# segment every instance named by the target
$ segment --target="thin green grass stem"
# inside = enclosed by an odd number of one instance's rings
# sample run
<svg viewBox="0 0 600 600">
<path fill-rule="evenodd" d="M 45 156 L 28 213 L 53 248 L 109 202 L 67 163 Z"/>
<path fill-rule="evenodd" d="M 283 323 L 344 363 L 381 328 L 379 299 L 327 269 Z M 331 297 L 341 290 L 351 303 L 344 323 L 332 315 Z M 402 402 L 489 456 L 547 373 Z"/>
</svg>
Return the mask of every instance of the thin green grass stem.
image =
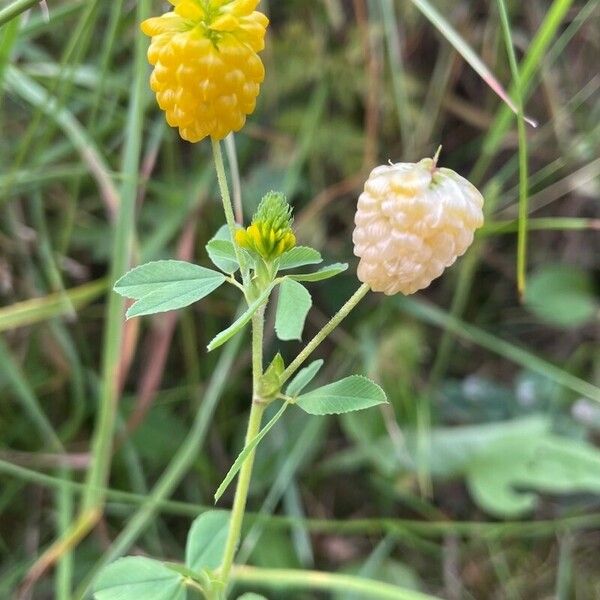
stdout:
<svg viewBox="0 0 600 600">
<path fill-rule="evenodd" d="M 225 148 L 230 169 L 232 184 L 233 207 L 234 211 L 235 219 L 238 224 L 242 225 L 244 220 L 242 200 L 241 181 L 234 133 L 230 133 L 225 139 Z"/>
<path fill-rule="evenodd" d="M 83 539 L 101 516 L 105 499 L 104 489 L 108 480 L 112 456 L 112 445 L 118 402 L 118 371 L 123 337 L 124 299 L 113 293 L 109 293 L 102 357 L 102 378 L 98 410 L 91 446 L 91 465 L 86 477 L 86 487 L 81 502 L 79 516 L 64 534 L 46 549 L 30 569 L 24 585 L 25 589 L 30 588 L 41 575 Z M 144 41 L 139 35 L 136 44 L 134 66 L 134 78 L 125 135 L 126 142 L 122 162 L 123 183 L 119 196 L 111 258 L 110 281 L 115 281 L 128 269 L 134 241 L 135 211 L 139 164 L 141 152 L 146 75 L 146 50 Z M 136 16 L 139 22 L 149 15 L 150 0 L 143 0 L 137 4 Z"/>
<path fill-rule="evenodd" d="M 504 0 L 497 0 L 499 13 L 512 76 L 514 83 L 514 95 L 517 112 L 519 159 L 519 203 L 518 226 L 517 255 L 517 288 L 522 301 L 525 292 L 526 280 L 527 238 L 528 228 L 527 224 L 528 214 L 528 158 L 527 137 L 524 116 L 524 110 L 521 78 L 513 46 L 509 20 Z"/>
<path fill-rule="evenodd" d="M 39 4 L 40 0 L 17 0 L 1 10 L 0 11 L 0 27 L 17 17 L 34 6 Z"/>
<path fill-rule="evenodd" d="M 555 0 L 545 12 L 545 16 L 528 48 L 520 66 L 520 90 L 523 100 L 527 99 L 532 90 L 536 74 L 543 60 L 547 58 L 548 52 L 548 47 L 562 23 L 574 0 Z M 480 183 L 503 139 L 510 125 L 512 116 L 510 109 L 505 106 L 501 106 L 498 111 L 491 127 L 486 134 L 481 153 L 468 179 L 476 185 Z M 514 90 L 510 89 L 508 94 L 514 94 Z M 546 67 L 550 65 L 546 62 Z"/>
<path fill-rule="evenodd" d="M 347 519 L 342 520 L 306 518 L 296 518 L 246 512 L 246 518 L 250 523 L 262 525 L 270 529 L 287 530 L 295 526 L 304 526 L 313 533 L 348 535 L 378 535 L 393 534 L 399 538 L 409 537 L 415 535 L 431 538 L 439 538 L 450 534 L 468 537 L 505 537 L 522 538 L 551 536 L 560 531 L 575 531 L 600 528 L 600 514 L 579 514 L 544 520 L 480 521 L 429 521 L 409 519 L 385 518 Z M 51 489 L 59 489 L 63 487 L 77 494 L 84 493 L 84 484 L 57 477 L 5 461 L 0 459 L 0 471 L 2 475 Z M 188 502 L 160 499 L 155 502 L 155 510 L 176 516 L 194 517 L 206 511 L 213 510 L 213 507 Z M 148 496 L 114 489 L 104 489 L 105 493 L 118 514 L 122 514 L 124 508 L 142 506 L 148 503 Z"/>
<path fill-rule="evenodd" d="M 394 96 L 394 102 L 402 139 L 403 156 L 410 157 L 414 154 L 414 134 L 415 128 L 411 114 L 410 100 L 406 83 L 406 72 L 404 66 L 402 44 L 400 37 L 399 24 L 393 0 L 379 0 L 381 19 L 385 36 L 386 46 Z"/>
<path fill-rule="evenodd" d="M 74 509 L 74 495 L 72 490 L 67 485 L 63 485 L 56 491 L 57 523 L 58 534 L 62 538 L 67 533 L 73 517 Z M 65 552 L 58 561 L 54 585 L 56 600 L 70 600 L 73 572 L 73 556 L 72 552 Z M 70 481 L 70 473 L 65 470 L 60 470 L 60 477 L 66 481 Z"/>
<path fill-rule="evenodd" d="M 454 335 L 472 342 L 520 366 L 529 369 L 542 375 L 577 394 L 584 396 L 600 404 L 600 391 L 599 387 L 568 372 L 539 357 L 531 352 L 461 320 L 427 302 L 421 301 L 407 297 L 403 297 L 396 300 L 398 306 L 402 309 L 421 320 L 449 331 Z"/>
<path fill-rule="evenodd" d="M 567 231 L 600 230 L 600 219 L 571 217 L 541 217 L 541 218 L 528 218 L 528 231 Z M 518 222 L 514 220 L 490 221 L 478 232 L 479 237 L 485 237 L 497 235 L 514 233 L 518 231 Z"/>
<path fill-rule="evenodd" d="M 104 337 L 102 367 L 102 380 L 98 415 L 93 438 L 91 467 L 86 478 L 87 490 L 82 503 L 82 512 L 103 505 L 104 497 L 100 490 L 106 483 L 109 474 L 112 452 L 112 442 L 115 425 L 119 390 L 117 376 L 121 355 L 125 301 L 120 295 L 112 292 L 109 294 Z M 137 195 L 138 174 L 142 143 L 143 117 L 146 92 L 146 44 L 142 37 L 138 36 L 136 42 L 135 60 L 133 68 L 134 80 L 125 136 L 126 144 L 124 152 L 122 170 L 124 177 L 118 209 L 111 261 L 110 281 L 114 283 L 130 266 L 130 261 L 134 245 L 135 231 L 135 207 Z M 137 5 L 137 21 L 141 22 L 149 15 L 150 0 L 143 0 Z"/>
</svg>

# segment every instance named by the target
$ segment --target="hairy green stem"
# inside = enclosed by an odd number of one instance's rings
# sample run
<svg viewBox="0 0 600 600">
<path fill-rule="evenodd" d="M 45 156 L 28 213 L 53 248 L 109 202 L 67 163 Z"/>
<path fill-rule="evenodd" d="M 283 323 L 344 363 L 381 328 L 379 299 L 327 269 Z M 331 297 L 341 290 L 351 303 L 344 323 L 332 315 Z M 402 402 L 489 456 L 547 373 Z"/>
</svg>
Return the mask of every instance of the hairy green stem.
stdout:
<svg viewBox="0 0 600 600">
<path fill-rule="evenodd" d="M 369 284 L 363 283 L 358 289 L 322 329 L 313 338 L 283 372 L 281 378 L 281 384 L 285 383 L 298 369 L 307 359 L 310 355 L 345 318 L 356 306 L 368 292 L 370 289 Z"/>
<path fill-rule="evenodd" d="M 254 449 L 246 459 L 240 471 L 233 505 L 223 561 L 220 570 L 221 579 L 226 587 L 240 539 L 242 525 L 251 478 L 255 454 Z M 245 440 L 245 446 L 259 433 L 263 414 L 266 407 L 265 402 L 258 396 L 260 380 L 263 370 L 263 349 L 264 317 L 265 305 L 254 314 L 252 321 L 252 361 L 253 383 L 253 395 L 251 408 Z"/>
<path fill-rule="evenodd" d="M 239 544 L 242 525 L 250 483 L 254 459 L 255 451 L 252 451 L 248 456 L 240 471 L 235 497 L 232 510 L 227 541 L 226 543 L 223 561 L 220 572 L 221 579 L 226 583 L 228 580 L 237 549 Z M 246 434 L 245 443 L 247 444 L 259 433 L 262 417 L 265 407 L 265 403 L 253 401 Z"/>
<path fill-rule="evenodd" d="M 263 348 L 264 326 L 264 318 L 266 307 L 266 302 L 255 313 L 252 320 L 252 370 L 253 392 L 253 400 L 259 401 L 259 388 L 260 382 L 263 372 Z"/>
<path fill-rule="evenodd" d="M 239 544 L 242 525 L 247 501 L 255 454 L 253 450 L 249 455 L 241 468 L 235 494 L 227 540 L 220 572 L 221 579 L 226 589 L 230 573 Z M 263 345 L 265 304 L 257 310 L 252 319 L 252 401 L 245 441 L 246 445 L 259 433 L 263 415 L 266 405 L 259 395 L 259 386 L 263 371 Z M 252 293 L 248 270 L 239 248 L 235 241 L 236 223 L 225 171 L 220 142 L 211 138 L 213 154 L 225 216 L 242 278 L 244 292 L 247 299 L 251 298 Z"/>
</svg>

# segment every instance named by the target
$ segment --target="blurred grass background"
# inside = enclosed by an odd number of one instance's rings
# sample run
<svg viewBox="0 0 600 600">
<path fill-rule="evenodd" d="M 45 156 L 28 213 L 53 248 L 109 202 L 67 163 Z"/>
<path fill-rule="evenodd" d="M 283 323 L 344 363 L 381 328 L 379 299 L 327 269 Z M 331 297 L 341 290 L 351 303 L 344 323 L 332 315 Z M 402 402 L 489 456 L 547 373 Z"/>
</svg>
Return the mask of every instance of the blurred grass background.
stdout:
<svg viewBox="0 0 600 600">
<path fill-rule="evenodd" d="M 333 260 L 352 261 L 349 275 L 317 285 L 305 337 L 317 331 L 357 286 L 351 242 L 355 202 L 370 168 L 382 162 L 416 161 L 443 146 L 440 164 L 471 178 L 486 196 L 487 223 L 467 255 L 426 291 L 407 299 L 371 295 L 317 353 L 327 361 L 321 380 L 361 371 L 383 384 L 392 406 L 342 418 L 317 419 L 290 412 L 261 446 L 249 503 L 254 512 L 240 556 L 258 566 L 315 568 L 359 573 L 450 598 L 599 598 L 600 454 L 594 445 L 600 428 L 598 330 L 600 124 L 600 10 L 595 0 L 507 2 L 507 12 L 520 75 L 519 92 L 539 128 L 527 128 L 529 219 L 527 287 L 521 303 L 516 284 L 519 171 L 517 120 L 456 50 L 467 43 L 508 90 L 512 79 L 497 3 L 481 1 L 289 0 L 261 3 L 271 19 L 264 59 L 268 71 L 255 115 L 227 148 L 229 168 L 240 172 L 244 211 L 249 217 L 264 192 L 282 189 L 294 204 L 298 239 Z M 207 355 L 205 344 L 228 323 L 236 309 L 235 296 L 227 290 L 182 312 L 127 323 L 120 344 L 121 306 L 106 309 L 110 279 L 124 265 L 174 256 L 207 264 L 204 245 L 223 222 L 208 144 L 188 145 L 166 126 L 148 87 L 134 103 L 132 94 L 141 66 L 135 1 L 52 0 L 46 12 L 34 2 L 0 2 L 0 597 L 79 598 L 100 565 L 128 551 L 179 560 L 191 518 L 207 505 L 243 442 L 249 385 L 249 340 L 239 337 L 223 351 Z M 105 515 L 91 534 L 28 592 L 17 588 L 38 555 L 75 520 L 85 474 L 93 461 L 109 459 L 89 452 L 97 409 L 112 387 L 120 399 Z M 130 211 L 131 223 L 120 221 L 121 233 L 134 236 L 131 256 L 114 240 L 119 206 Z M 422 12 L 433 5 L 443 17 L 436 27 Z M 460 37 L 457 48 L 446 39 L 451 25 Z M 288 342 L 283 350 L 288 360 L 301 346 Z M 325 597 L 281 592 L 272 598 Z M 150 2 L 154 15 L 166 6 Z"/>
</svg>

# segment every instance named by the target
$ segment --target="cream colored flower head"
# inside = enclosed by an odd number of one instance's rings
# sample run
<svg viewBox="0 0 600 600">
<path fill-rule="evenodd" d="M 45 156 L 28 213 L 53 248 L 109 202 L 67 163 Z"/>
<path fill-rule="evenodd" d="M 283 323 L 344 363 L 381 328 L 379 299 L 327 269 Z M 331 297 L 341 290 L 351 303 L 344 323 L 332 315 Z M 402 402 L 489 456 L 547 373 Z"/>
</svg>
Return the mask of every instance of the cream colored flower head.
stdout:
<svg viewBox="0 0 600 600">
<path fill-rule="evenodd" d="M 353 235 L 354 252 L 360 259 L 357 273 L 359 280 L 371 286 L 371 290 L 389 295 L 400 293 L 408 295 L 426 287 L 471 246 L 475 230 L 483 225 L 483 197 L 471 183 L 450 169 L 437 167 L 434 159 L 427 158 L 415 163 L 401 163 L 379 166 L 372 171 L 359 198 Z"/>
</svg>

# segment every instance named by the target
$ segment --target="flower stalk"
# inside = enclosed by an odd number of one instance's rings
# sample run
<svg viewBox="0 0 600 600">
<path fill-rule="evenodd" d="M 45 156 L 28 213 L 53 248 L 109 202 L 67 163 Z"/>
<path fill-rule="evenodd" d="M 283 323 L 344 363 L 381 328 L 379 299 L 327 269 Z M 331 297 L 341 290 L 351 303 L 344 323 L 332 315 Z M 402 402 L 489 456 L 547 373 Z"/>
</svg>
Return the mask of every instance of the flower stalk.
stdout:
<svg viewBox="0 0 600 600">
<path fill-rule="evenodd" d="M 220 570 L 220 577 L 226 588 L 237 549 L 239 545 L 242 526 L 253 468 L 255 454 L 255 450 L 249 454 L 240 471 L 233 504 L 227 540 L 226 542 L 223 561 Z M 264 315 L 265 307 L 263 306 L 254 316 L 252 322 L 252 345 L 253 395 L 249 419 L 245 439 L 246 446 L 259 433 L 263 415 L 267 404 L 258 395 L 258 391 L 262 374 L 263 337 L 264 329 Z"/>
<path fill-rule="evenodd" d="M 284 383 L 294 374 L 313 352 L 333 331 L 349 314 L 358 304 L 370 290 L 370 286 L 364 282 L 358 289 L 330 320 L 312 339 L 284 371 L 281 376 L 281 382 Z"/>
<path fill-rule="evenodd" d="M 233 208 L 226 175 L 222 151 L 220 141 L 211 137 L 213 156 L 222 203 L 226 221 L 234 248 L 237 262 L 240 266 L 240 270 L 245 289 L 247 287 L 248 281 L 248 273 L 246 265 L 239 247 L 235 242 L 236 224 Z"/>
</svg>

